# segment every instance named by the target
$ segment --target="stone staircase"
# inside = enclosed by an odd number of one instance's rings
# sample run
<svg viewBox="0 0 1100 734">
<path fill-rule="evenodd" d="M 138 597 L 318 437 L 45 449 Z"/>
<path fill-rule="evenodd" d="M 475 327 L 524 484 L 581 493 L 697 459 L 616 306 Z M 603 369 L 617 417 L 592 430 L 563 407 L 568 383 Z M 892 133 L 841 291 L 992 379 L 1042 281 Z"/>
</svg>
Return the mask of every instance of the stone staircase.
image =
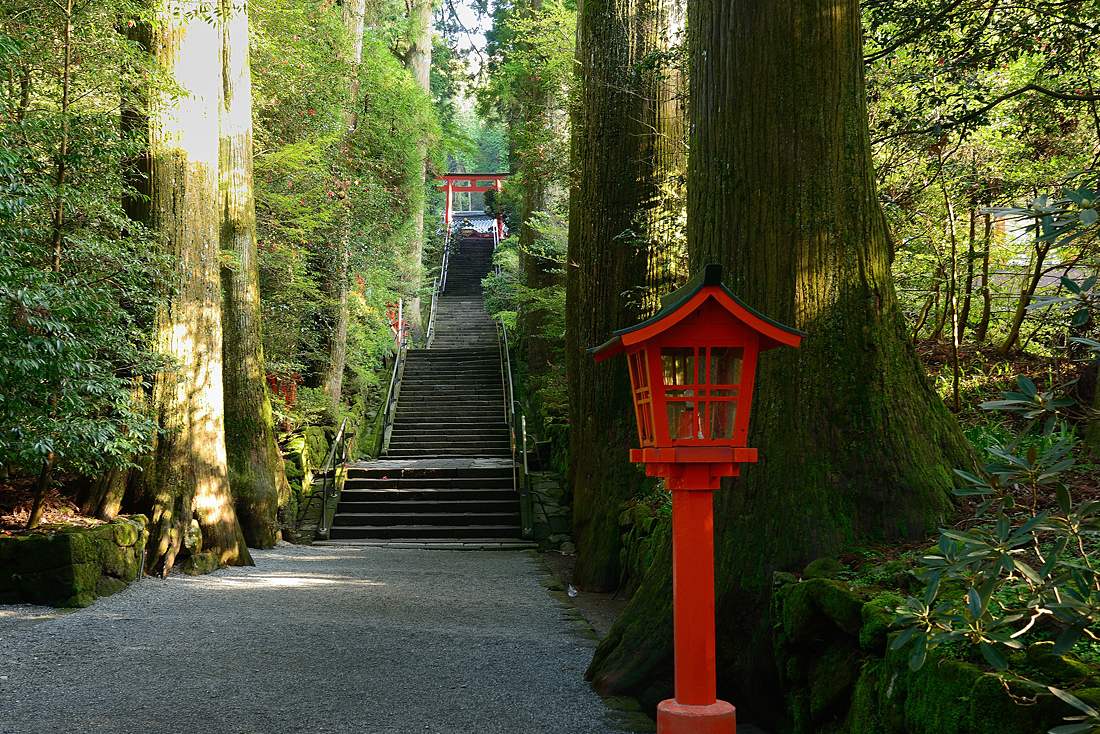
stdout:
<svg viewBox="0 0 1100 734">
<path fill-rule="evenodd" d="M 492 242 L 468 239 L 459 242 L 451 258 L 446 291 L 437 304 L 435 337 L 431 349 L 409 349 L 387 457 L 350 466 L 330 532 L 330 542 L 407 547 L 467 548 L 497 549 L 535 547 L 521 539 L 520 502 L 514 488 L 509 435 L 506 421 L 500 358 L 495 326 L 484 312 L 480 281 L 491 269 Z"/>
</svg>

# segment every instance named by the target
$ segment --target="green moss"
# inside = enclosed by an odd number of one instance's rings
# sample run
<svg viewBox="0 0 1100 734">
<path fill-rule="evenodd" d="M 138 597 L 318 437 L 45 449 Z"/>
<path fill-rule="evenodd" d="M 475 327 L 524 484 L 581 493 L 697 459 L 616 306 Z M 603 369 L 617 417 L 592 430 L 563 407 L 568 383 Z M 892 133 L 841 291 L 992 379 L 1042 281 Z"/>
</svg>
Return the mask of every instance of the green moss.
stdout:
<svg viewBox="0 0 1100 734">
<path fill-rule="evenodd" d="M 220 566 L 220 561 L 219 554 L 215 552 L 205 552 L 191 555 L 184 564 L 183 573 L 194 576 L 207 574 L 217 570 Z"/>
<path fill-rule="evenodd" d="M 18 555 L 20 543 L 26 540 L 26 536 L 6 536 L 0 538 L 0 567 L 13 563 Z"/>
<path fill-rule="evenodd" d="M 833 558 L 820 558 L 815 560 L 806 566 L 802 575 L 804 579 L 813 579 L 817 578 L 834 579 L 844 570 L 845 566 Z"/>
<path fill-rule="evenodd" d="M 835 642 L 830 644 L 819 654 L 813 657 L 808 670 L 807 681 L 810 693 L 808 701 L 810 718 L 818 725 L 844 717 L 848 709 L 852 689 L 859 676 L 862 662 L 858 652 L 842 642 Z"/>
<path fill-rule="evenodd" d="M 901 597 L 895 594 L 885 593 L 872 598 L 861 607 L 861 616 L 862 624 L 859 634 L 859 643 L 862 650 L 881 656 L 885 655 L 887 638 L 895 615 L 891 610 L 903 602 Z"/>
<path fill-rule="evenodd" d="M 1057 683 L 1064 683 L 1076 681 L 1099 672 L 1095 668 L 1068 655 L 1055 655 L 1052 651 L 1055 643 L 1047 641 L 1031 644 L 1027 650 L 1026 657 L 1028 664 L 1051 678 Z"/>
<path fill-rule="evenodd" d="M 90 596 L 94 601 L 96 585 L 100 575 L 98 565 L 90 563 L 77 563 L 64 566 L 21 574 L 20 590 L 25 598 L 32 603 L 45 604 L 62 607 L 74 606 L 73 599 L 79 597 Z M 87 606 L 87 604 L 76 604 L 76 606 Z"/>
<path fill-rule="evenodd" d="M 846 728 L 849 734 L 893 734 L 897 730 L 900 734 L 901 729 L 890 729 L 880 703 L 885 666 L 884 661 L 875 658 L 864 663 L 854 686 L 846 724 Z"/>
<path fill-rule="evenodd" d="M 19 572 L 23 575 L 74 564 L 84 564 L 96 558 L 96 549 L 85 532 L 63 532 L 52 536 L 40 535 L 33 535 L 26 538 L 21 546 L 18 557 Z"/>
<path fill-rule="evenodd" d="M 983 675 L 975 682 L 970 695 L 970 708 L 968 718 L 969 731 L 973 734 L 1032 734 L 1045 731 L 1051 726 L 1048 722 L 1045 727 L 1042 715 L 1042 710 L 1038 707 L 1017 704 L 1007 693 L 1003 684 L 997 677 L 990 675 Z M 1030 696 L 1034 693 L 1017 689 L 1014 694 L 1022 696 Z"/>
<path fill-rule="evenodd" d="M 902 674 L 907 680 L 907 695 L 904 706 L 905 718 L 908 730 L 914 734 L 971 734 L 969 723 L 969 713 L 971 692 L 975 684 L 982 676 L 982 672 L 973 665 L 943 658 L 929 659 L 918 673 Z"/>
<path fill-rule="evenodd" d="M 861 614 L 863 603 L 857 596 L 841 584 L 827 579 L 812 579 L 798 584 L 789 584 L 782 587 L 776 592 L 782 596 L 782 617 L 780 621 L 791 641 L 807 640 L 820 637 L 830 621 L 846 633 L 858 638 L 862 623 Z"/>
</svg>

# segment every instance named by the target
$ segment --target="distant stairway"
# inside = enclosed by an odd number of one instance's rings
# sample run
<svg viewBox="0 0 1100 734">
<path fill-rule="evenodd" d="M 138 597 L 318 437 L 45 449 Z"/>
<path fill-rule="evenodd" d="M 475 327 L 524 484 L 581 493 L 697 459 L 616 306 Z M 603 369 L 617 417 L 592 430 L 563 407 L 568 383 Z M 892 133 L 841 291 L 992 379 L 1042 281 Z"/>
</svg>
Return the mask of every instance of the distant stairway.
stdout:
<svg viewBox="0 0 1100 734">
<path fill-rule="evenodd" d="M 500 358 L 495 325 L 484 312 L 480 279 L 491 270 L 492 241 L 463 240 L 452 255 L 445 293 L 437 302 L 436 335 L 431 349 L 409 349 L 387 456 L 377 461 L 351 465 L 329 535 L 332 541 L 392 545 L 495 548 L 530 547 L 520 539 L 520 505 L 514 488 L 509 433 L 505 416 Z"/>
</svg>

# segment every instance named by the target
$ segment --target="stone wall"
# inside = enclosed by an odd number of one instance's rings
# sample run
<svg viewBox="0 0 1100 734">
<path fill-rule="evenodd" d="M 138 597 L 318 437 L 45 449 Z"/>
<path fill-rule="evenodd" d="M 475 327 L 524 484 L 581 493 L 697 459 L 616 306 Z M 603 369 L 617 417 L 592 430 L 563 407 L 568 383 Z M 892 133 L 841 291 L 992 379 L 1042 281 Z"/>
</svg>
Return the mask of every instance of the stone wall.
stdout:
<svg viewBox="0 0 1100 734">
<path fill-rule="evenodd" d="M 148 532 L 145 517 L 140 515 L 127 518 L 119 518 L 109 523 L 91 528 L 77 527 L 64 528 L 52 534 L 38 533 L 29 535 L 0 537 L 0 604 L 33 603 L 65 608 L 87 607 L 99 596 L 106 596 L 121 590 L 140 575 Z"/>
<path fill-rule="evenodd" d="M 1033 690 L 1006 686 L 985 667 L 933 651 L 919 671 L 913 672 L 908 665 L 908 647 L 890 651 L 892 608 L 902 601 L 900 594 L 879 589 L 851 587 L 846 582 L 816 575 L 825 564 L 807 568 L 802 581 L 791 574 L 776 573 L 774 644 L 789 718 L 783 734 L 1036 734 L 1067 723 L 1062 718 L 1079 713 L 1053 696 L 1042 696 L 1030 706 L 1017 703 L 1035 695 Z M 1027 671 L 1047 684 L 1064 685 L 1099 671 L 1069 656 L 1051 655 L 1052 643 L 1042 641 L 1015 655 L 1010 668 Z M 1100 701 L 1100 688 L 1075 688 L 1073 693 L 1095 707 Z M 952 651 L 963 658 L 970 650 Z"/>
<path fill-rule="evenodd" d="M 575 546 L 572 542 L 572 508 L 567 502 L 565 489 L 561 480 L 556 473 L 546 471 L 530 471 L 533 540 L 539 543 L 539 551 L 558 550 L 567 553 L 575 552 Z"/>
</svg>

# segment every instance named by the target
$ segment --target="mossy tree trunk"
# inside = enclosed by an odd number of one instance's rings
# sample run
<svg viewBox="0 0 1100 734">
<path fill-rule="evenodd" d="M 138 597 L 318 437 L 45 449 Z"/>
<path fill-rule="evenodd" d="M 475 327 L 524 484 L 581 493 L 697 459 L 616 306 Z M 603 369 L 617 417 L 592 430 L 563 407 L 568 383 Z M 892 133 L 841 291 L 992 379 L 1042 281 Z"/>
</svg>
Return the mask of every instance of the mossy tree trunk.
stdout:
<svg viewBox="0 0 1100 734">
<path fill-rule="evenodd" d="M 891 240 L 875 194 L 865 105 L 859 9 L 856 0 L 732 0 L 728 4 L 692 0 L 688 6 L 692 132 L 688 185 L 688 243 L 693 269 L 714 261 L 725 266 L 725 283 L 754 309 L 810 333 L 799 349 L 777 349 L 759 359 L 749 443 L 760 448 L 760 463 L 744 465 L 740 479 L 725 481 L 715 500 L 718 695 L 738 706 L 747 718 L 771 722 L 782 709 L 771 638 L 770 593 L 773 570 L 799 571 L 809 561 L 861 541 L 920 538 L 948 512 L 953 466 L 971 466 L 973 460 L 957 425 L 930 387 L 906 333 L 890 274 Z M 631 692 L 652 704 L 671 693 L 670 554 L 666 549 L 595 655 L 588 675 L 601 693 Z"/>
<path fill-rule="evenodd" d="M 220 0 L 221 18 L 223 93 L 220 129 L 220 181 L 222 202 L 220 226 L 221 250 L 233 253 L 234 261 L 221 270 L 223 293 L 223 341 L 225 432 L 228 472 L 239 521 L 248 546 L 267 549 L 275 546 L 278 507 L 289 500 L 290 489 L 277 443 L 269 394 L 266 390 L 262 341 L 252 155 L 252 100 L 248 53 L 248 17 L 246 7 L 234 8 L 231 0 Z"/>
<path fill-rule="evenodd" d="M 585 350 L 608 339 L 613 331 L 638 321 L 641 301 L 633 290 L 645 282 L 646 254 L 635 230 L 648 175 L 642 156 L 644 98 L 634 64 L 651 49 L 642 43 L 649 40 L 637 22 L 637 3 L 632 0 L 587 0 L 578 8 L 577 57 L 580 90 L 573 113 L 572 164 L 574 179 L 571 195 L 566 283 L 567 313 L 566 363 L 570 402 L 570 483 L 574 497 L 574 528 L 578 549 L 573 581 L 579 589 L 614 590 L 620 582 L 618 507 L 641 487 L 642 473 L 628 461 L 628 450 L 638 442 L 625 359 L 596 365 Z"/>
<path fill-rule="evenodd" d="M 252 564 L 233 505 L 228 478 L 224 437 L 219 216 L 219 109 L 222 78 L 218 29 L 199 16 L 199 1 L 178 4 L 178 15 L 165 5 L 158 6 L 153 46 L 158 63 L 189 93 L 175 98 L 160 97 L 150 126 L 151 214 L 153 226 L 174 266 L 166 280 L 155 320 L 158 350 L 174 359 L 174 365 L 158 374 L 153 396 L 163 432 L 157 443 L 152 480 L 154 505 L 146 568 L 167 575 L 177 555 L 185 529 L 194 515 L 202 528 L 204 549 L 219 553 L 222 563 L 237 565 Z"/>
</svg>

